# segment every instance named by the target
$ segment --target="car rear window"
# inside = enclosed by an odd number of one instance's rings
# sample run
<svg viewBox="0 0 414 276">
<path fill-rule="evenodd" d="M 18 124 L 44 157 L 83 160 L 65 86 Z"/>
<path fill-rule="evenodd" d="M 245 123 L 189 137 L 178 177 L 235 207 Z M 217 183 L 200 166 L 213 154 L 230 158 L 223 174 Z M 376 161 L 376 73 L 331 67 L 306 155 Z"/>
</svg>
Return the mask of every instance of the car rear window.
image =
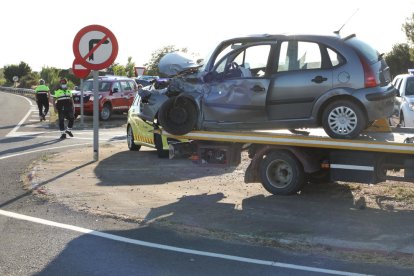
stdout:
<svg viewBox="0 0 414 276">
<path fill-rule="evenodd" d="M 374 63 L 380 60 L 380 55 L 378 51 L 376 50 L 371 46 L 363 41 L 360 40 L 355 37 L 353 37 L 345 40 L 345 43 L 349 45 L 363 55 L 370 63 Z"/>
</svg>

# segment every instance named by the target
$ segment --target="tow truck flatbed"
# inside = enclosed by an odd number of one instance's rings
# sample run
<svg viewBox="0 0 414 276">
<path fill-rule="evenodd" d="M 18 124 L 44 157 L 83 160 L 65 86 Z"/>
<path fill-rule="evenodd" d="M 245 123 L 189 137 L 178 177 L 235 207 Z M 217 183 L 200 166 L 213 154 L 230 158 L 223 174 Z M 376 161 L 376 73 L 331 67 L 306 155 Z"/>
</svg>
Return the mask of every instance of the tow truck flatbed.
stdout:
<svg viewBox="0 0 414 276">
<path fill-rule="evenodd" d="M 237 132 L 213 131 L 194 131 L 179 136 L 170 134 L 161 130 L 155 130 L 159 134 L 164 135 L 171 139 L 187 139 L 192 142 L 170 144 L 170 157 L 180 156 L 191 154 L 203 165 L 224 165 L 237 166 L 241 161 L 241 152 L 247 150 L 251 159 L 250 164 L 245 173 L 245 183 L 260 182 L 270 193 L 286 195 L 296 193 L 306 183 L 317 180 L 368 183 L 374 184 L 388 180 L 394 180 L 414 182 L 414 147 L 412 134 L 400 132 L 380 131 L 367 131 L 355 139 L 350 140 L 329 138 L 322 129 L 309 129 L 311 130 L 290 131 L 286 130 L 270 131 Z M 387 175 L 388 171 L 403 171 L 404 176 Z"/>
<path fill-rule="evenodd" d="M 302 130 L 303 134 L 293 134 L 287 130 L 271 131 L 238 132 L 212 131 L 195 131 L 179 136 L 170 134 L 162 130 L 158 130 L 161 135 L 178 139 L 184 139 L 204 141 L 214 141 L 238 143 L 293 146 L 317 148 L 323 148 L 364 151 L 397 153 L 414 154 L 414 143 L 403 143 L 414 135 L 401 132 L 366 132 L 357 139 L 333 139 L 327 136 L 322 129 Z"/>
</svg>

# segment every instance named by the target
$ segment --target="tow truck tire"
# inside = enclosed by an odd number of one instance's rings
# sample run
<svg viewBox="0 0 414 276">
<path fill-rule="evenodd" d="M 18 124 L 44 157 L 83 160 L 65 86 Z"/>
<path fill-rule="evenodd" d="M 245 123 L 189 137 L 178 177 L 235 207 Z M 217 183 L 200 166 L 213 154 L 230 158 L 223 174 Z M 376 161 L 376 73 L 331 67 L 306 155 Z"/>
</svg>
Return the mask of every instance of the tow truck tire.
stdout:
<svg viewBox="0 0 414 276">
<path fill-rule="evenodd" d="M 165 158 L 169 157 L 169 150 L 164 150 L 163 147 L 162 139 L 161 135 L 157 134 L 154 134 L 154 141 L 155 147 L 157 151 L 157 154 L 158 158 Z"/>
<path fill-rule="evenodd" d="M 305 182 L 305 173 L 302 165 L 296 157 L 291 153 L 287 151 L 273 151 L 266 155 L 266 156 L 262 161 L 260 167 L 260 174 L 263 187 L 269 192 L 275 195 L 289 195 L 296 194 L 303 186 Z"/>
<path fill-rule="evenodd" d="M 195 127 L 197 120 L 197 109 L 194 103 L 190 99 L 183 97 L 178 96 L 169 98 L 160 108 L 159 114 L 158 118 L 163 129 L 169 133 L 175 135 L 183 135 L 193 130 Z"/>
<path fill-rule="evenodd" d="M 322 117 L 322 125 L 325 131 L 331 138 L 342 139 L 351 139 L 355 138 L 365 129 L 367 125 L 367 121 L 363 111 L 361 109 L 357 104 L 351 101 L 347 100 L 338 100 L 329 104 L 324 111 Z"/>
<path fill-rule="evenodd" d="M 139 151 L 141 147 L 140 145 L 136 145 L 134 142 L 134 136 L 133 131 L 131 126 L 128 126 L 127 131 L 127 144 L 130 151 Z"/>
</svg>

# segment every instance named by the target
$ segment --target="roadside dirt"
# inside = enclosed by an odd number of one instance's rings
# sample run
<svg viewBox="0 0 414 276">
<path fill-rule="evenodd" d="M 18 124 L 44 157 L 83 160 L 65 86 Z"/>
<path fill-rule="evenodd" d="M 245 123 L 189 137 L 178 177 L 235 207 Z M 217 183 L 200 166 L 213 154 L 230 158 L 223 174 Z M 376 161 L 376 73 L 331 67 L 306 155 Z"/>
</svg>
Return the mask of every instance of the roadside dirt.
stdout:
<svg viewBox="0 0 414 276">
<path fill-rule="evenodd" d="M 136 221 L 138 228 L 149 224 L 173 228 L 180 232 L 281 247 L 341 254 L 348 259 L 363 257 L 368 262 L 388 262 L 414 266 L 414 219 L 414 185 L 409 183 L 391 182 L 376 185 L 335 183 L 309 184 L 299 194 L 292 196 L 272 196 L 259 184 L 244 184 L 244 172 L 249 160 L 247 156 L 243 156 L 242 164 L 236 168 L 206 167 L 194 165 L 188 160 L 178 160 L 158 159 L 154 150 L 143 147 L 140 152 L 130 152 L 124 142 L 100 146 L 100 162 L 92 162 L 93 156 L 92 148 L 70 150 L 63 154 L 48 154 L 32 164 L 29 174 L 23 176 L 27 189 L 34 189 L 35 193 L 50 200 L 59 202 L 75 210 Z"/>
</svg>

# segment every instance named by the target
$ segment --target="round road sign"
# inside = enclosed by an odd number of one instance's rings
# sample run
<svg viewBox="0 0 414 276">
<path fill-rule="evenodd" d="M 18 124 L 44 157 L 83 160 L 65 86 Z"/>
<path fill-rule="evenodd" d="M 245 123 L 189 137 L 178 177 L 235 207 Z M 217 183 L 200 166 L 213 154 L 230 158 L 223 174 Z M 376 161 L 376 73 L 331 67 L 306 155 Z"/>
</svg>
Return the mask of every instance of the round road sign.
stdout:
<svg viewBox="0 0 414 276">
<path fill-rule="evenodd" d="M 118 53 L 118 43 L 113 33 L 105 27 L 98 25 L 90 25 L 81 29 L 76 35 L 73 42 L 73 51 L 75 56 L 75 60 L 88 69 L 93 70 L 100 70 L 109 67 L 115 60 Z"/>
<path fill-rule="evenodd" d="M 83 79 L 87 77 L 90 74 L 91 70 L 86 68 L 82 65 L 76 59 L 73 61 L 72 68 L 73 74 L 77 77 Z"/>
</svg>

